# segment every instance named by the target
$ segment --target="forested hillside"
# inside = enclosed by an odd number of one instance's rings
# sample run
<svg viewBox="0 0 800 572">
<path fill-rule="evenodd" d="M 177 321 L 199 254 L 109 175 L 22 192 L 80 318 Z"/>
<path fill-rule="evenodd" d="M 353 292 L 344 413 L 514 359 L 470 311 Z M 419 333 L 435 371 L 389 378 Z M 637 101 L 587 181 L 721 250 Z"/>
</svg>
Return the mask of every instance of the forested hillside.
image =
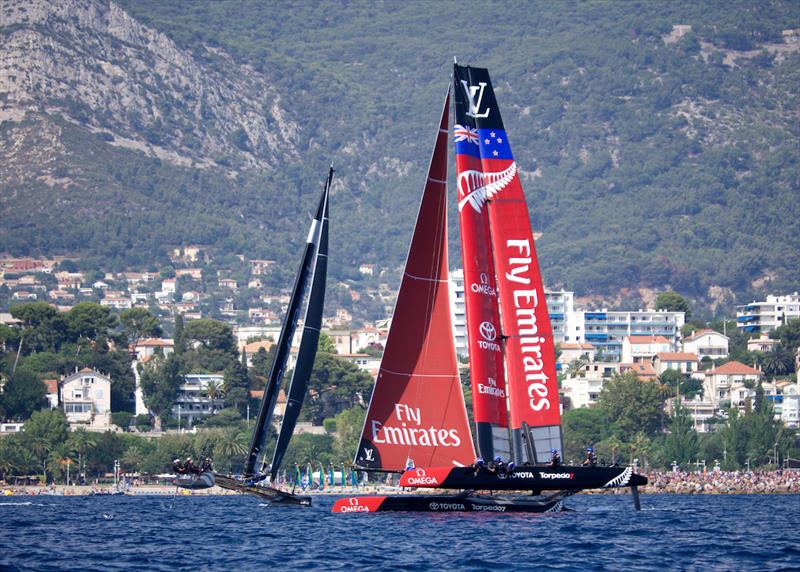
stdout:
<svg viewBox="0 0 800 572">
<path fill-rule="evenodd" d="M 20 2 L 5 1 L 0 40 L 6 46 L 39 45 L 35 57 L 21 48 L 0 68 L 0 218 L 0 250 L 16 254 L 71 253 L 107 266 L 159 265 L 172 245 L 201 244 L 217 254 L 275 258 L 292 271 L 313 200 L 328 163 L 335 160 L 339 176 L 332 201 L 332 279 L 346 278 L 355 262 L 395 269 L 402 263 L 453 59 L 490 69 L 529 202 L 546 284 L 617 300 L 636 300 L 640 288 L 672 288 L 704 304 L 723 303 L 800 288 L 800 211 L 798 171 L 800 56 L 797 32 L 800 4 L 793 2 L 576 2 L 544 3 L 472 2 L 281 2 L 197 1 L 189 3 L 123 0 L 115 4 L 70 0 L 57 11 L 35 1 L 27 18 L 19 18 Z M 451 258 L 458 265 L 456 216 L 451 217 Z"/>
</svg>

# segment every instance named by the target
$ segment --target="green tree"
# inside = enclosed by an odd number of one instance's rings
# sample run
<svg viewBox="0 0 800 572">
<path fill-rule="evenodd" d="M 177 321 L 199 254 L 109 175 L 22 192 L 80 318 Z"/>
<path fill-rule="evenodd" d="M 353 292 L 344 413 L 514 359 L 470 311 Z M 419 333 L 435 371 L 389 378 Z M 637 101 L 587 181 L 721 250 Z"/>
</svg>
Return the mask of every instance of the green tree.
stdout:
<svg viewBox="0 0 800 572">
<path fill-rule="evenodd" d="M 692 419 L 685 407 L 681 406 L 680 402 L 677 402 L 675 410 L 668 427 L 668 434 L 664 440 L 663 449 L 663 459 L 666 463 L 670 463 L 674 461 L 681 465 L 683 465 L 698 457 L 699 449 L 699 441 L 698 436 L 694 428 Z"/>
<path fill-rule="evenodd" d="M 333 354 L 337 353 L 335 346 L 333 342 L 329 336 L 324 332 L 320 332 L 320 335 L 318 343 L 318 352 Z"/>
<path fill-rule="evenodd" d="M 334 458 L 333 452 L 334 446 L 334 438 L 328 434 L 324 434 L 320 435 L 308 433 L 303 433 L 294 436 L 287 450 L 283 463 L 283 467 L 290 467 L 297 464 L 302 466 L 310 462 L 316 464 L 320 463 L 327 464 L 334 460 L 339 460 Z"/>
<path fill-rule="evenodd" d="M 64 412 L 60 409 L 53 409 L 34 412 L 23 428 L 24 434 L 31 438 L 40 438 L 47 442 L 52 448 L 65 442 L 69 433 L 69 426 Z"/>
<path fill-rule="evenodd" d="M 116 316 L 112 314 L 110 308 L 91 302 L 80 302 L 65 314 L 65 319 L 72 339 L 86 338 L 92 340 L 107 336 L 110 330 L 116 326 L 117 320 Z"/>
<path fill-rule="evenodd" d="M 659 293 L 656 298 L 656 309 L 678 312 L 684 312 L 686 320 L 691 317 L 691 309 L 687 300 L 683 296 L 672 290 Z"/>
<path fill-rule="evenodd" d="M 664 399 L 659 390 L 658 384 L 638 379 L 634 373 L 630 372 L 621 376 L 617 375 L 605 384 L 598 398 L 598 405 L 610 423 L 612 432 L 622 440 L 628 442 L 632 441 L 634 436 L 640 431 L 649 436 L 653 436 L 663 428 L 665 416 L 663 407 Z"/>
<path fill-rule="evenodd" d="M 184 327 L 184 322 L 183 317 L 180 313 L 175 316 L 174 341 L 173 347 L 175 353 L 179 355 L 185 350 Z"/>
<path fill-rule="evenodd" d="M 374 381 L 371 376 L 354 365 L 339 358 L 332 354 L 317 353 L 313 369 L 309 381 L 309 394 L 303 407 L 304 415 L 317 425 L 321 424 L 323 419 L 327 417 L 333 417 L 344 410 L 366 401 Z"/>
<path fill-rule="evenodd" d="M 153 359 L 144 364 L 139 364 L 140 379 L 145 405 L 156 415 L 160 418 L 169 416 L 177 397 L 178 390 L 183 380 L 181 372 L 181 359 L 178 355 L 173 353 L 166 358 L 160 358 Z"/>
<path fill-rule="evenodd" d="M 122 332 L 128 344 L 135 347 L 141 338 L 146 337 L 159 337 L 162 333 L 158 319 L 147 310 L 143 308 L 130 308 L 122 311 L 119 316 L 119 322 L 122 327 Z"/>
<path fill-rule="evenodd" d="M 234 407 L 243 415 L 245 411 L 250 397 L 250 381 L 247 369 L 237 360 L 232 362 L 224 372 L 222 391 L 225 396 L 225 401 L 226 407 Z"/>
<path fill-rule="evenodd" d="M 184 327 L 184 331 L 182 337 L 184 341 L 194 341 L 198 342 L 207 349 L 217 349 L 229 353 L 236 354 L 236 342 L 231 327 L 227 324 L 215 320 L 205 319 L 194 320 Z"/>
<path fill-rule="evenodd" d="M 28 419 L 32 413 L 42 408 L 46 402 L 46 387 L 39 377 L 32 373 L 24 370 L 17 370 L 6 384 L 0 397 L 2 407 L 9 418 L 20 420 Z"/>
<path fill-rule="evenodd" d="M 349 458 L 353 456 L 359 445 L 361 431 L 363 427 L 366 416 L 366 409 L 359 405 L 343 410 L 334 417 L 336 432 L 337 434 L 335 452 L 339 458 Z"/>
<path fill-rule="evenodd" d="M 586 448 L 606 439 L 610 436 L 609 425 L 601 408 L 589 408 L 572 409 L 564 412 L 562 419 L 562 424 L 564 439 L 564 450 L 561 457 L 566 461 L 572 460 L 579 463 L 584 456 L 584 452 Z"/>
</svg>

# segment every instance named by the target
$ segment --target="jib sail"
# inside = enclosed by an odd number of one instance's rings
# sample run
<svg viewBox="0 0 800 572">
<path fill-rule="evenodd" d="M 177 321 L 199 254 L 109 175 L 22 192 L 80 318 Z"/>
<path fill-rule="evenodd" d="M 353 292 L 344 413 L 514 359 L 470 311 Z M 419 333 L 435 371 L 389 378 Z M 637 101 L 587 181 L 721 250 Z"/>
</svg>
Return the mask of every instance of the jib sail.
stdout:
<svg viewBox="0 0 800 572">
<path fill-rule="evenodd" d="M 474 451 L 458 372 L 451 321 L 447 270 L 446 193 L 449 92 L 440 123 L 426 183 L 385 349 L 355 459 L 356 466 L 376 469 L 399 470 L 411 463 L 421 466 L 470 464 L 474 459 Z"/>
</svg>

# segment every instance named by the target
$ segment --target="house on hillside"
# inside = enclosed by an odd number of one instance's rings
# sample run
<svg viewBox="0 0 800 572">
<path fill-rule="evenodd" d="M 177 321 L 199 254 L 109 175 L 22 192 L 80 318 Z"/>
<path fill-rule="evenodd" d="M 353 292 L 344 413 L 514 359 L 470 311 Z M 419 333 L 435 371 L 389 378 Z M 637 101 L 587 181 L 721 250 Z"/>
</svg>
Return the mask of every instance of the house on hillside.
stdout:
<svg viewBox="0 0 800 572">
<path fill-rule="evenodd" d="M 105 431 L 111 428 L 110 414 L 111 410 L 111 378 L 89 368 L 85 368 L 62 379 L 60 385 L 60 401 L 69 423 L 73 428 L 81 426 L 94 431 Z"/>
<path fill-rule="evenodd" d="M 673 351 L 672 345 L 666 337 L 659 335 L 630 335 L 623 338 L 622 343 L 621 362 L 628 363 L 651 362 L 658 353 L 663 352 L 669 352 Z"/>
<path fill-rule="evenodd" d="M 655 355 L 653 362 L 653 367 L 659 375 L 663 374 L 666 370 L 673 370 L 678 371 L 683 374 L 690 375 L 698 371 L 699 367 L 699 358 L 697 354 L 684 352 L 661 352 Z"/>
<path fill-rule="evenodd" d="M 640 380 L 655 381 L 658 377 L 658 373 L 650 362 L 638 362 L 634 363 L 619 363 L 619 371 L 621 375 L 632 371 Z"/>
<path fill-rule="evenodd" d="M 710 329 L 702 329 L 693 333 L 684 339 L 683 344 L 683 348 L 684 352 L 697 354 L 700 360 L 707 357 L 713 360 L 725 358 L 729 355 L 729 337 Z"/>
<path fill-rule="evenodd" d="M 146 338 L 138 341 L 134 349 L 138 360 L 142 361 L 146 358 L 150 358 L 157 354 L 161 354 L 165 357 L 174 351 L 174 339 L 150 338 Z"/>
<path fill-rule="evenodd" d="M 588 362 L 594 362 L 596 353 L 595 347 L 591 344 L 585 343 L 562 343 L 559 347 L 561 351 L 557 361 L 564 366 L 568 365 L 574 361 L 582 359 Z"/>
<path fill-rule="evenodd" d="M 756 385 L 761 378 L 761 372 L 751 367 L 736 361 L 731 361 L 716 368 L 704 372 L 705 377 L 704 384 L 704 399 L 712 403 L 715 408 L 719 408 L 722 401 L 731 401 L 731 389 L 736 384 Z"/>
<path fill-rule="evenodd" d="M 772 352 L 778 341 L 773 339 L 766 333 L 761 333 L 758 338 L 750 339 L 747 342 L 747 351 Z"/>
</svg>

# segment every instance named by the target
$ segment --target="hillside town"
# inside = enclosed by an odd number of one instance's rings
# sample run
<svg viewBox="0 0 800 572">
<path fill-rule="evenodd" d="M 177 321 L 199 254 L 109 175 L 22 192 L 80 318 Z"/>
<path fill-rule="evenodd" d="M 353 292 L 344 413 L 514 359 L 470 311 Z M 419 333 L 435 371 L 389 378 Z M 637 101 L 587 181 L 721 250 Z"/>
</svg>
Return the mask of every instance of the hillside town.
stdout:
<svg viewBox="0 0 800 572">
<path fill-rule="evenodd" d="M 674 383 L 679 404 L 688 412 L 697 433 L 711 432 L 732 406 L 742 412 L 752 404 L 758 386 L 772 405 L 775 419 L 794 429 L 800 424 L 800 385 L 795 378 L 765 371 L 762 364 L 747 364 L 730 358 L 730 336 L 709 328 L 687 329 L 686 312 L 661 309 L 614 310 L 582 308 L 576 304 L 573 291 L 546 291 L 547 303 L 558 354 L 557 362 L 562 410 L 594 407 L 607 381 L 629 372 L 643 380 Z M 249 367 L 259 350 L 269 351 L 280 333 L 280 320 L 289 296 L 284 292 L 268 292 L 261 281 L 273 264 L 270 260 L 245 260 L 249 273 L 245 284 L 218 272 L 210 283 L 195 263 L 204 262 L 202 248 L 190 245 L 171 252 L 175 268 L 170 272 L 89 273 L 78 271 L 68 259 L 0 258 L 0 288 L 7 292 L 9 305 L 42 300 L 61 312 L 67 312 L 79 302 L 90 301 L 117 312 L 138 308 L 150 310 L 169 330 L 176 315 L 187 321 L 216 317 L 230 323 L 237 347 Z M 85 368 L 57 379 L 44 379 L 49 407 L 63 409 L 71 426 L 102 432 L 114 428 L 111 418 L 111 383 L 108 373 Z M 373 377 L 377 374 L 391 317 L 355 326 L 351 312 L 341 307 L 327 310 L 323 328 L 339 359 L 348 362 Z M 736 334 L 747 336 L 746 351 L 768 356 L 778 342 L 768 334 L 790 321 L 800 319 L 800 295 L 793 292 L 736 307 Z M 199 419 L 213 415 L 225 407 L 225 396 L 208 389 L 223 386 L 222 371 L 185 374 L 171 410 L 186 431 Z M 130 347 L 137 384 L 134 416 L 151 415 L 142 393 L 137 367 L 157 355 L 167 356 L 174 350 L 172 338 L 140 338 Z M 455 346 L 464 370 L 468 370 L 463 272 L 459 269 L 450 272 L 450 289 Z M 238 306 L 234 299 L 241 286 L 260 292 L 253 307 Z M 390 285 L 383 283 L 362 295 L 381 296 L 381 302 L 389 312 L 393 303 Z M 19 432 L 24 423 L 8 419 L 0 423 L 0 433 Z M 0 322 L 12 328 L 21 323 L 8 313 L 1 313 Z M 371 277 L 377 272 L 373 264 L 361 264 L 358 272 Z M 285 404 L 285 393 L 281 392 L 276 413 L 279 417 Z M 800 350 L 796 351 L 792 370 L 800 370 Z M 682 395 L 679 387 L 688 381 L 692 390 Z M 294 368 L 296 348 L 289 358 L 288 369 Z M 357 302 L 362 294 L 353 289 L 351 299 Z M 316 431 L 306 423 L 298 431 Z"/>
</svg>

